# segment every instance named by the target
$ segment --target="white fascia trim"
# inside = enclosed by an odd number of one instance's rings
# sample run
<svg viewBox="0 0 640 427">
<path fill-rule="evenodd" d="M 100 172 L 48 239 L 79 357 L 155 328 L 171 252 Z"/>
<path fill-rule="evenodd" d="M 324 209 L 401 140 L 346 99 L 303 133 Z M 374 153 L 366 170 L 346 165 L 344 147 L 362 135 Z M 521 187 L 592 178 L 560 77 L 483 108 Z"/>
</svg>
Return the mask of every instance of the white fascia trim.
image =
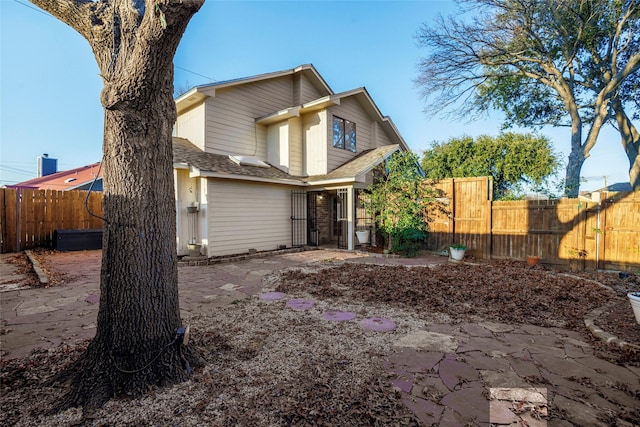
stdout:
<svg viewBox="0 0 640 427">
<path fill-rule="evenodd" d="M 307 184 L 296 180 L 276 179 L 268 178 L 256 177 L 241 175 L 228 174 L 212 172 L 202 172 L 198 171 L 195 175 L 193 171 L 190 173 L 190 177 L 202 177 L 207 178 L 228 179 L 245 181 L 258 182 L 277 184 L 282 184 L 298 186 L 306 186 Z"/>
<path fill-rule="evenodd" d="M 285 120 L 286 119 L 294 117 L 300 117 L 301 114 L 320 110 L 328 107 L 340 105 L 340 97 L 333 95 L 329 95 L 298 106 L 288 108 L 255 119 L 255 122 L 259 124 L 270 124 Z"/>
<path fill-rule="evenodd" d="M 182 163 L 174 163 L 173 166 L 174 169 L 189 169 L 189 165 L 190 164 L 181 162 Z"/>
<path fill-rule="evenodd" d="M 345 178 L 339 178 L 329 179 L 317 181 L 313 181 L 307 182 L 307 185 L 312 186 L 324 186 L 328 185 L 347 184 L 352 184 L 356 181 L 356 177 L 349 177 Z"/>
<path fill-rule="evenodd" d="M 384 116 L 382 120 L 383 123 L 387 123 L 391 128 L 392 130 L 397 136 L 400 142 L 400 144 L 405 151 L 410 151 L 410 149 L 408 145 L 400 133 L 392 119 L 388 116 Z"/>
<path fill-rule="evenodd" d="M 300 112 L 301 106 L 296 106 L 298 107 L 293 107 L 278 111 L 278 112 L 257 118 L 255 121 L 259 124 L 268 124 L 277 122 L 294 117 L 300 117 Z"/>
<path fill-rule="evenodd" d="M 340 105 L 341 100 L 339 96 L 335 95 L 329 95 L 308 102 L 302 105 L 301 107 L 303 111 L 301 112 L 313 111 L 332 106 Z"/>
</svg>

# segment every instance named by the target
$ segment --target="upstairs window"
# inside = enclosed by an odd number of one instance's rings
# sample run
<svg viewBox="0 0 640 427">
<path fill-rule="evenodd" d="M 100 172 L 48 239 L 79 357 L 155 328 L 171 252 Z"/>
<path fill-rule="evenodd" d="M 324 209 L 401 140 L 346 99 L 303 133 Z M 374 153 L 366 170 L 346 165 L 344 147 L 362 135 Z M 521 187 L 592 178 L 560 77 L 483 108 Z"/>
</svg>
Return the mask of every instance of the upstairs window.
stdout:
<svg viewBox="0 0 640 427">
<path fill-rule="evenodd" d="M 344 149 L 356 153 L 356 123 L 334 116 L 333 119 L 333 147 Z"/>
</svg>

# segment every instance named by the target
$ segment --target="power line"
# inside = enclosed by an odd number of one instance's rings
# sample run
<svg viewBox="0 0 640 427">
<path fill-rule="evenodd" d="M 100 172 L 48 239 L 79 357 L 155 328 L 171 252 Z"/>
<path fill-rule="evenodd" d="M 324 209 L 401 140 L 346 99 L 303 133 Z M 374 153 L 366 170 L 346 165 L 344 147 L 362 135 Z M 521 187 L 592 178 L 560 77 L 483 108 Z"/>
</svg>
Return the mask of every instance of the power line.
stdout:
<svg viewBox="0 0 640 427">
<path fill-rule="evenodd" d="M 175 69 L 176 68 L 190 73 L 207 79 L 210 81 L 214 81 L 214 79 L 210 77 L 204 75 L 187 69 L 174 64 Z"/>
<path fill-rule="evenodd" d="M 32 175 L 35 173 L 32 171 L 28 171 L 20 169 L 0 165 L 0 170 L 4 170 L 4 171 L 12 173 L 16 173 L 26 175 Z"/>
<path fill-rule="evenodd" d="M 26 3 L 24 3 L 18 0 L 13 0 L 17 3 L 21 5 L 36 11 L 45 15 L 46 16 L 56 19 L 54 16 L 46 12 L 39 8 L 38 8 Z"/>
<path fill-rule="evenodd" d="M 58 20 L 56 17 L 38 8 L 26 3 L 24 3 L 19 0 L 13 0 L 17 3 L 21 5 L 41 13 L 51 18 Z M 178 66 L 174 64 L 174 67 L 183 71 L 205 78 L 211 82 L 212 82 L 216 79 L 214 79 L 210 77 L 182 67 Z"/>
</svg>

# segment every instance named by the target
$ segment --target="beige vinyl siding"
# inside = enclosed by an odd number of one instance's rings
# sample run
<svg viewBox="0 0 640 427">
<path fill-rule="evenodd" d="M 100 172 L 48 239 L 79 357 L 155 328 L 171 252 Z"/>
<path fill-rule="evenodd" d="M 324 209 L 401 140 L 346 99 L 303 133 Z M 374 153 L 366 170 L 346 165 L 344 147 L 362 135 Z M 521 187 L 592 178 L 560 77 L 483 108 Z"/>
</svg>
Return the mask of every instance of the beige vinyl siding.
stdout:
<svg viewBox="0 0 640 427">
<path fill-rule="evenodd" d="M 289 128 L 289 174 L 296 176 L 303 176 L 303 159 L 302 126 L 302 119 L 295 117 L 288 120 Z"/>
<path fill-rule="evenodd" d="M 285 121 L 268 126 L 267 135 L 267 162 L 272 165 L 288 173 L 290 161 L 289 156 L 289 124 Z"/>
<path fill-rule="evenodd" d="M 202 203 L 203 197 L 200 193 L 202 178 L 190 178 L 188 169 L 174 169 L 174 179 L 176 200 L 177 250 L 178 255 L 186 255 L 188 251 L 187 245 L 192 237 L 190 234 L 190 223 L 193 219 L 192 215 L 196 215 L 197 230 L 196 241 L 206 246 L 206 203 Z M 187 213 L 187 207 L 193 205 L 193 202 L 199 202 L 200 211 L 196 214 L 191 214 Z"/>
<path fill-rule="evenodd" d="M 216 90 L 215 97 L 207 98 L 206 131 L 206 151 L 221 154 L 231 154 L 250 155 L 266 160 L 267 153 L 266 140 L 266 126 L 254 124 L 256 118 L 290 107 L 292 103 L 292 79 L 289 75 L 284 77 Z"/>
<path fill-rule="evenodd" d="M 355 97 L 341 99 L 341 105 L 332 107 L 329 110 L 327 128 L 328 135 L 327 142 L 328 152 L 327 167 L 329 172 L 344 164 L 363 151 L 376 147 L 372 138 L 372 121 Z M 356 153 L 343 149 L 333 147 L 333 115 L 356 123 Z"/>
<path fill-rule="evenodd" d="M 322 111 L 306 114 L 302 117 L 303 147 L 303 156 L 304 160 L 303 169 L 303 175 L 309 176 L 326 174 L 327 172 L 327 109 Z"/>
<path fill-rule="evenodd" d="M 245 253 L 251 248 L 260 251 L 277 249 L 278 245 L 291 245 L 290 202 L 291 187 L 266 184 L 227 180 L 209 179 L 208 184 L 209 239 L 208 256 L 214 256 Z"/>
<path fill-rule="evenodd" d="M 177 119 L 174 128 L 174 132 L 175 136 L 187 139 L 199 148 L 204 150 L 205 142 L 204 120 L 205 116 L 205 104 L 202 103 L 187 111 L 180 114 Z"/>
<path fill-rule="evenodd" d="M 311 83 L 304 75 L 301 75 L 300 88 L 300 100 L 299 104 L 303 104 L 317 99 L 328 94 L 324 93 L 320 93 Z"/>
<path fill-rule="evenodd" d="M 373 142 L 375 147 L 380 147 L 394 144 L 387 134 L 385 132 L 378 122 L 373 122 L 372 127 Z"/>
</svg>

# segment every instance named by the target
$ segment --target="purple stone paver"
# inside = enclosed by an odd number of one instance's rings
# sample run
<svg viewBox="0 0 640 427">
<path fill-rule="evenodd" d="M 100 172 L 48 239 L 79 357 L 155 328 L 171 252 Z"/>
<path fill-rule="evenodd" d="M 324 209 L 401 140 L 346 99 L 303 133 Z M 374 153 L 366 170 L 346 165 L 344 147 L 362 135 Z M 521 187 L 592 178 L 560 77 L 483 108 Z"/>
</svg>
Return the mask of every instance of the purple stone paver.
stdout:
<svg viewBox="0 0 640 427">
<path fill-rule="evenodd" d="M 331 310 L 323 313 L 323 319 L 331 321 L 348 321 L 352 320 L 356 317 L 355 313 L 342 311 Z"/>
<path fill-rule="evenodd" d="M 429 372 L 444 356 L 444 354 L 439 352 L 423 351 L 419 351 L 409 348 L 402 348 L 394 354 L 390 356 L 390 361 L 396 366 L 402 366 L 407 372 Z"/>
<path fill-rule="evenodd" d="M 515 414 L 511 409 L 513 405 L 510 401 L 492 400 L 490 403 L 490 422 L 493 424 L 515 424 L 518 420 Z"/>
<path fill-rule="evenodd" d="M 290 300 L 286 303 L 287 307 L 291 308 L 295 310 L 305 310 L 313 308 L 313 307 L 315 303 L 313 300 L 307 299 L 294 299 Z"/>
<path fill-rule="evenodd" d="M 476 324 L 464 324 L 461 328 L 471 336 L 480 337 L 492 337 L 493 333 L 487 329 L 483 327 Z"/>
<path fill-rule="evenodd" d="M 475 387 L 473 388 L 463 388 L 444 396 L 440 403 L 461 415 L 463 419 L 470 420 L 475 418 L 476 422 L 485 423 L 489 423 L 489 401 L 483 395 L 484 387 Z"/>
<path fill-rule="evenodd" d="M 452 391 L 460 388 L 460 385 L 467 382 L 477 381 L 479 378 L 478 371 L 469 364 L 445 358 L 440 364 L 438 370 L 440 377 L 445 385 Z"/>
<path fill-rule="evenodd" d="M 378 317 L 373 317 L 364 319 L 360 323 L 363 328 L 379 332 L 383 332 L 395 330 L 396 326 L 395 322 L 389 319 Z"/>
<path fill-rule="evenodd" d="M 258 297 L 262 300 L 269 301 L 279 300 L 285 297 L 286 295 L 285 293 L 281 292 L 267 292 L 262 294 Z"/>
</svg>

